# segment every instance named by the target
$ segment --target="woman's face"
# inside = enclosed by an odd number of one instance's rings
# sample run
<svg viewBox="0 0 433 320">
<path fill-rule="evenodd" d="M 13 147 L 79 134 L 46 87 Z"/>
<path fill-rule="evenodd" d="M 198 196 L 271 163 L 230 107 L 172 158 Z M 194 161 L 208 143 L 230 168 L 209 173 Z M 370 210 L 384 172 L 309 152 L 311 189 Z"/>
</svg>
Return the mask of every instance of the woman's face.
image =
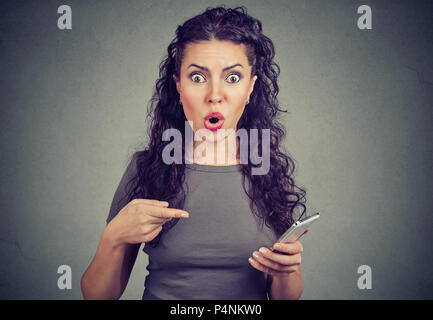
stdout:
<svg viewBox="0 0 433 320">
<path fill-rule="evenodd" d="M 230 41 L 210 40 L 186 45 L 180 72 L 180 79 L 174 78 L 186 118 L 193 123 L 193 131 L 209 127 L 209 122 L 205 124 L 205 117 L 213 112 L 220 112 L 224 118 L 222 129 L 231 129 L 235 131 L 248 99 L 253 90 L 257 76 L 251 77 L 251 66 L 249 66 L 246 54 L 246 47 L 242 44 L 236 44 Z"/>
</svg>

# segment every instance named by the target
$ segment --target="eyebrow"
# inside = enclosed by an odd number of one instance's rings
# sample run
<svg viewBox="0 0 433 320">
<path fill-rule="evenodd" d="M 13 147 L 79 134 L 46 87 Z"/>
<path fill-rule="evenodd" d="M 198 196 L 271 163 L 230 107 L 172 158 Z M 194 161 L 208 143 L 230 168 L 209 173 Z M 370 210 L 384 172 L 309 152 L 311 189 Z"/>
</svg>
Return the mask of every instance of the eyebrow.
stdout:
<svg viewBox="0 0 433 320">
<path fill-rule="evenodd" d="M 196 67 L 205 71 L 209 71 L 209 69 L 205 67 L 200 66 L 195 64 L 190 64 L 187 68 L 187 69 L 191 67 Z M 224 68 L 223 71 L 224 72 L 231 69 L 236 67 L 239 66 L 242 68 L 244 67 L 242 65 L 238 63 L 239 64 L 237 64 Z"/>
</svg>

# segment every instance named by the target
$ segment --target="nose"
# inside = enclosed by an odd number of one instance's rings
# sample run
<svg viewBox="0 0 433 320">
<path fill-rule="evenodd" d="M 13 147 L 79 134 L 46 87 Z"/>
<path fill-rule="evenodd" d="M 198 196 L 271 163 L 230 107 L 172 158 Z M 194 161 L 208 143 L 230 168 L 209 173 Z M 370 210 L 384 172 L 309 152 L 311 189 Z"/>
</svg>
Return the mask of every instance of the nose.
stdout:
<svg viewBox="0 0 433 320">
<path fill-rule="evenodd" d="M 209 91 L 207 98 L 207 101 L 212 104 L 215 103 L 221 103 L 223 99 L 223 94 L 221 91 L 221 87 L 217 80 L 216 82 L 211 83 Z"/>
</svg>

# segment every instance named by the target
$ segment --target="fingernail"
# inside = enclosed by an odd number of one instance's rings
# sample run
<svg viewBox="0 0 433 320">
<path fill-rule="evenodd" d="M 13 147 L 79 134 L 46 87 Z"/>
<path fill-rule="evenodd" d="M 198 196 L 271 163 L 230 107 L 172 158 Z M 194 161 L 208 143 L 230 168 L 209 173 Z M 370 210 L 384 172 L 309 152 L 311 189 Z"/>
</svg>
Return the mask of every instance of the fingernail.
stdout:
<svg viewBox="0 0 433 320">
<path fill-rule="evenodd" d="M 181 213 L 181 217 L 187 218 L 189 215 L 186 213 Z"/>
<path fill-rule="evenodd" d="M 259 255 L 255 252 L 253 252 L 253 256 L 257 259 L 259 258 Z"/>
<path fill-rule="evenodd" d="M 169 205 L 169 203 L 165 201 L 160 201 L 160 203 L 159 201 L 160 205 Z"/>
<path fill-rule="evenodd" d="M 259 249 L 259 250 L 262 254 L 266 254 L 267 253 L 266 249 L 262 248 Z"/>
<path fill-rule="evenodd" d="M 274 249 L 279 250 L 277 249 L 281 249 L 282 245 L 281 247 L 281 244 L 278 243 L 274 245 Z"/>
</svg>

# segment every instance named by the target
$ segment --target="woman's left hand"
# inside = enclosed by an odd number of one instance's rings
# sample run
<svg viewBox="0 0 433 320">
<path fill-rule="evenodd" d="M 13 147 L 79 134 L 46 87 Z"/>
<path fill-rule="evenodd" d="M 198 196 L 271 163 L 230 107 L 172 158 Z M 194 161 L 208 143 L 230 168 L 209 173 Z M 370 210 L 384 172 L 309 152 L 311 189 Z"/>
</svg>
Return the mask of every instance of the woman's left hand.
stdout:
<svg viewBox="0 0 433 320">
<path fill-rule="evenodd" d="M 303 251 L 303 247 L 298 238 L 298 240 L 292 243 L 284 243 L 278 242 L 273 245 L 273 250 L 264 247 L 260 247 L 259 251 L 253 251 L 253 257 L 248 258 L 250 263 L 255 269 L 266 273 L 274 277 L 284 277 L 292 273 L 300 270 L 301 258 L 301 254 Z"/>
</svg>

